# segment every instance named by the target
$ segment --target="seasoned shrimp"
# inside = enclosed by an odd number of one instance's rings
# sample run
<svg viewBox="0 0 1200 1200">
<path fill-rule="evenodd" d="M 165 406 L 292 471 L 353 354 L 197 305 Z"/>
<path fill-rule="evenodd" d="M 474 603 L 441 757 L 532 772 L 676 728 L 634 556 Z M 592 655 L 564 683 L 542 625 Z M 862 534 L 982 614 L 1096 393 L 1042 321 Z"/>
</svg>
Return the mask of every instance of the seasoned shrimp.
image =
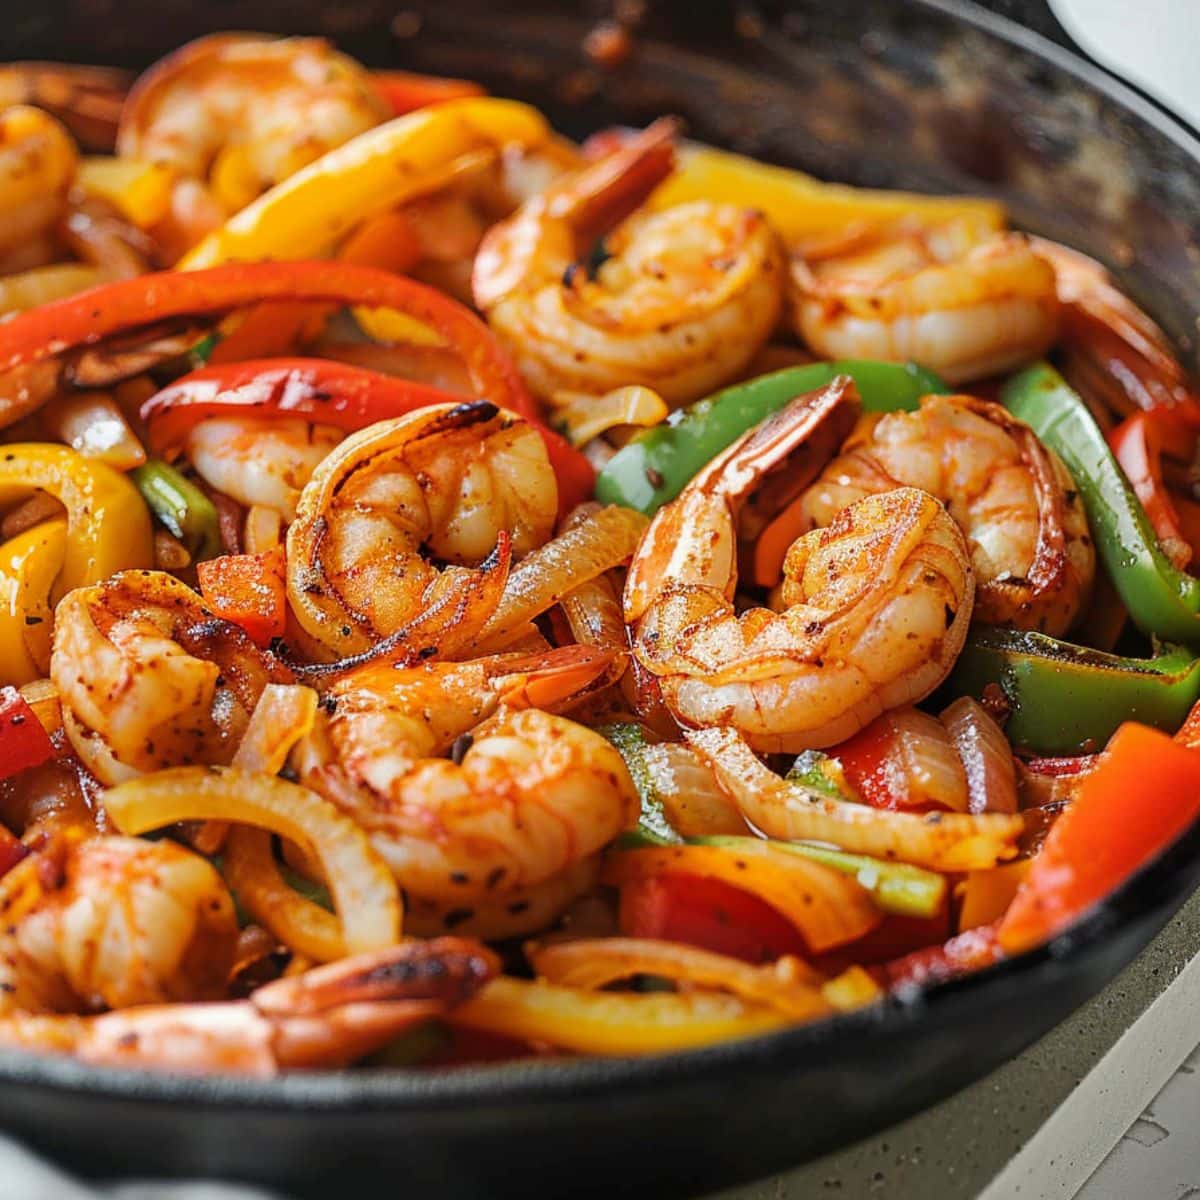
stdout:
<svg viewBox="0 0 1200 1200">
<path fill-rule="evenodd" d="M 56 615 L 50 674 L 61 697 L 65 730 L 78 756 L 104 784 L 115 784 L 143 772 L 186 763 L 227 764 L 265 683 L 290 681 L 290 675 L 252 643 L 240 627 L 217 619 L 192 589 L 164 571 L 124 571 L 98 585 L 76 589 L 61 600 Z"/>
<path fill-rule="evenodd" d="M 123 108 L 116 146 L 121 157 L 165 164 L 194 179 L 210 178 L 214 192 L 233 211 L 328 151 L 389 117 L 389 111 L 363 68 L 320 38 L 269 39 L 255 36 L 218 34 L 193 41 L 155 64 L 136 81 Z"/>
<path fill-rule="evenodd" d="M 180 1072 L 271 1076 L 283 1070 L 347 1065 L 382 1047 L 409 1027 L 431 1020 L 474 995 L 499 969 L 495 956 L 478 943 L 459 938 L 442 938 L 428 942 L 410 941 L 382 951 L 358 955 L 263 985 L 242 1002 L 137 1007 L 90 1017 L 19 1015 L 0 1016 L 0 1044 L 29 1050 L 72 1054 L 82 1061 L 112 1066 L 156 1068 Z"/>
<path fill-rule="evenodd" d="M 300 496 L 296 520 L 288 530 L 288 595 L 297 618 L 307 633 L 340 655 L 362 652 L 403 625 L 427 606 L 440 571 L 422 552 L 453 564 L 478 564 L 493 550 L 502 531 L 511 532 L 513 554 L 522 555 L 549 539 L 559 505 L 557 485 L 542 438 L 528 422 L 489 403 L 431 406 L 400 418 L 379 422 L 347 438 L 319 465 Z"/>
<path fill-rule="evenodd" d="M 1054 267 L 1058 295 L 1063 307 L 1064 372 L 1088 400 L 1098 399 L 1120 416 L 1151 409 L 1171 409 L 1196 400 L 1187 372 L 1183 369 L 1166 334 L 1153 320 L 1116 287 L 1104 266 L 1082 253 L 1043 238 L 1031 238 L 1034 249 Z"/>
<path fill-rule="evenodd" d="M 67 194 L 78 165 L 78 152 L 69 133 L 55 118 L 38 108 L 18 105 L 0 112 L 0 257 L 49 233 L 65 214 Z"/>
<path fill-rule="evenodd" d="M 69 834 L 51 838 L 50 844 L 21 862 L 0 879 L 0 1012 L 86 1012 L 108 1007 L 216 998 L 223 995 L 238 933 L 232 900 L 218 873 L 208 861 L 171 841 L 150 842 L 126 837 L 94 837 L 83 840 Z"/>
<path fill-rule="evenodd" d="M 1090 592 L 1096 561 L 1084 512 L 1071 477 L 1057 455 L 999 405 L 965 396 L 930 396 L 922 399 L 920 411 L 864 415 L 850 438 L 801 500 L 801 509 L 814 526 L 828 526 L 842 509 L 863 497 L 903 486 L 919 487 L 940 499 L 965 533 L 977 582 L 975 619 L 983 623 L 1037 629 L 1059 637 L 1070 627 Z"/>
<path fill-rule="evenodd" d="M 529 906 L 527 891 L 554 880 L 586 861 L 637 819 L 638 799 L 619 753 L 597 732 L 542 710 L 571 700 L 604 674 L 612 656 L 579 646 L 528 657 L 506 655 L 460 663 L 436 663 L 403 670 L 370 666 L 340 680 L 327 693 L 333 711 L 298 748 L 295 761 L 303 781 L 342 808 L 363 827 L 408 894 L 455 909 L 461 921 L 470 918 L 472 904 L 503 902 Z M 546 913 L 534 913 L 544 926 Z"/>
<path fill-rule="evenodd" d="M 763 752 L 793 752 L 842 742 L 884 710 L 924 698 L 946 677 L 963 645 L 974 603 L 974 577 L 962 532 L 936 499 L 909 487 L 867 498 L 842 510 L 827 529 L 808 533 L 792 544 L 785 561 L 779 611 L 756 607 L 739 613 L 735 610 L 737 514 L 748 493 L 767 471 L 785 459 L 799 431 L 806 431 L 812 397 L 802 397 L 762 426 L 739 439 L 656 515 L 630 567 L 624 603 L 638 661 L 658 678 L 664 700 L 677 721 L 688 727 L 732 726 Z"/>
<path fill-rule="evenodd" d="M 860 229 L 831 242 L 802 248 L 792 257 L 792 304 L 796 333 L 820 357 L 916 361 L 955 382 L 979 378 L 1039 357 L 1055 342 L 1059 328 L 1059 307 L 1053 268 L 1023 234 L 995 234 L 982 222 L 963 218 L 933 227 L 906 219 L 893 226 Z"/>
<path fill-rule="evenodd" d="M 599 394 L 630 384 L 648 385 L 673 404 L 687 403 L 738 375 L 766 341 L 780 314 L 783 287 L 782 250 L 764 217 L 753 209 L 702 202 L 629 218 L 608 235 L 602 246 L 607 257 L 592 275 L 582 262 L 595 238 L 636 207 L 670 170 L 672 125 L 661 121 L 614 153 L 549 188 L 487 232 L 476 258 L 473 281 L 476 304 L 511 351 L 529 387 L 550 403 L 558 391 Z"/>
<path fill-rule="evenodd" d="M 300 418 L 277 418 L 270 420 L 231 417 L 206 419 L 196 424 L 188 435 L 184 454 L 207 483 L 246 506 L 259 505 L 279 512 L 286 521 L 294 521 L 300 493 L 320 463 L 345 436 L 338 428 L 311 423 Z"/>
</svg>

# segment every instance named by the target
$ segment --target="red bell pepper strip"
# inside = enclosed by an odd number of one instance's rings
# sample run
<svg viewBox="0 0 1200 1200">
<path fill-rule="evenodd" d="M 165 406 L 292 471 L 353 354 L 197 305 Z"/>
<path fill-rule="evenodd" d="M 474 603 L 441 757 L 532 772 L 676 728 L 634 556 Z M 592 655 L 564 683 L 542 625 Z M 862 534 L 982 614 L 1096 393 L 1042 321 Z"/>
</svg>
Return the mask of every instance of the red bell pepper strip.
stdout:
<svg viewBox="0 0 1200 1200">
<path fill-rule="evenodd" d="M 840 764 L 846 781 L 860 800 L 876 808 L 890 810 L 907 809 L 907 789 L 897 785 L 903 783 L 903 775 L 899 777 L 892 763 L 894 736 L 891 726 L 886 720 L 875 720 L 830 752 Z"/>
<path fill-rule="evenodd" d="M 15 687 L 9 686 L 0 689 L 0 779 L 8 778 L 28 768 L 36 766 L 54 757 L 55 751 L 48 734 L 29 704 Z"/>
<path fill-rule="evenodd" d="M 1185 568 L 1192 557 L 1192 549 L 1185 538 L 1175 506 L 1163 479 L 1161 465 L 1162 444 L 1156 423 L 1149 414 L 1138 413 L 1125 420 L 1108 434 L 1109 444 L 1123 471 L 1142 505 L 1164 551 L 1176 568 Z"/>
<path fill-rule="evenodd" d="M 270 300 L 306 300 L 395 309 L 434 329 L 462 359 L 478 395 L 541 426 L 539 410 L 509 357 L 476 314 L 436 290 L 402 276 L 368 266 L 336 261 L 234 263 L 203 270 L 153 273 L 104 284 L 19 314 L 0 326 L 0 371 L 39 361 L 144 325 L 178 317 L 214 314 Z M 542 433 L 560 476 L 560 504 L 565 508 L 586 479 L 589 495 L 594 473 L 586 458 L 559 435 L 542 427 Z"/>
<path fill-rule="evenodd" d="M 375 422 L 437 404 L 461 404 L 464 398 L 448 391 L 332 360 L 293 358 L 210 365 L 184 376 L 146 400 L 140 412 L 151 443 L 164 458 L 181 450 L 194 424 L 209 417 L 237 415 L 298 416 L 353 432 Z M 586 459 L 536 419 L 532 422 L 543 438 L 559 483 L 560 509 L 564 513 L 591 495 L 594 474 Z"/>
<path fill-rule="evenodd" d="M 997 937 L 997 924 L 981 926 L 962 932 L 941 945 L 920 949 L 886 964 L 882 968 L 882 973 L 891 989 L 921 987 L 951 979 L 991 965 L 1005 956 Z"/>
<path fill-rule="evenodd" d="M 284 636 L 287 612 L 284 550 L 278 546 L 260 554 L 230 554 L 202 561 L 196 566 L 200 588 L 206 602 L 216 615 L 240 625 L 258 646 L 266 648 L 273 638 Z"/>
<path fill-rule="evenodd" d="M 784 954 L 808 955 L 802 934 L 784 917 L 758 897 L 722 881 L 681 872 L 669 872 L 625 884 L 621 889 L 619 920 L 621 932 L 628 937 L 662 939 L 684 943 L 754 963 L 771 961 Z"/>
<path fill-rule="evenodd" d="M 912 953 L 920 953 L 931 948 L 941 949 L 951 932 L 950 908 L 947 903 L 933 917 L 923 917 L 888 914 L 879 926 L 859 939 L 835 950 L 812 959 L 813 965 L 824 974 L 835 975 L 854 965 L 869 965 L 886 963 Z"/>
<path fill-rule="evenodd" d="M 1085 775 L 1072 803 L 1058 818 L 999 927 L 999 942 L 1005 953 L 1016 954 L 1055 937 L 1166 848 L 1200 816 L 1200 753 L 1146 726 L 1127 722 L 1117 730 L 1094 770 Z"/>
<path fill-rule="evenodd" d="M 378 70 L 371 73 L 372 84 L 397 117 L 420 108 L 454 99 L 485 95 L 485 89 L 471 81 L 453 78 L 426 75 L 397 70 Z"/>
</svg>

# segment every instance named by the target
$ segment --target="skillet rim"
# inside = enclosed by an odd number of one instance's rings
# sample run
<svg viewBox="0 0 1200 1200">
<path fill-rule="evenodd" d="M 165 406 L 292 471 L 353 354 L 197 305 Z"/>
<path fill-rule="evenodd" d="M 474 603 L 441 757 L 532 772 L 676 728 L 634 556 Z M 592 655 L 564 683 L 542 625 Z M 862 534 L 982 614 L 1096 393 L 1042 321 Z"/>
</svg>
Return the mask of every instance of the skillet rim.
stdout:
<svg viewBox="0 0 1200 1200">
<path fill-rule="evenodd" d="M 0 1086 L 53 1088 L 95 1098 L 168 1104 L 192 1108 L 250 1109 L 262 1113 L 431 1112 L 507 1103 L 539 1103 L 558 1098 L 593 1099 L 613 1091 L 641 1086 L 677 1086 L 729 1078 L 732 1070 L 781 1072 L 802 1067 L 807 1054 L 832 1051 L 853 1037 L 882 1038 L 901 1035 L 927 1021 L 937 1026 L 942 1014 L 973 1005 L 982 989 L 1029 992 L 1014 983 L 1041 975 L 1049 987 L 1057 976 L 1066 978 L 1081 959 L 1101 955 L 1105 939 L 1149 920 L 1159 929 L 1200 885 L 1200 816 L 1178 838 L 1073 926 L 1048 944 L 963 977 L 921 988 L 875 1007 L 699 1049 L 643 1057 L 525 1060 L 517 1063 L 427 1071 L 397 1068 L 364 1071 L 296 1071 L 265 1079 L 223 1075 L 195 1075 L 89 1065 L 67 1057 L 17 1050 L 0 1053 Z M 1200 172 L 1200 137 L 1190 127 L 1098 65 L 1006 17 L 985 10 L 972 0 L 907 0 L 911 5 L 971 28 L 1034 57 L 1092 89 L 1172 143 Z"/>
</svg>

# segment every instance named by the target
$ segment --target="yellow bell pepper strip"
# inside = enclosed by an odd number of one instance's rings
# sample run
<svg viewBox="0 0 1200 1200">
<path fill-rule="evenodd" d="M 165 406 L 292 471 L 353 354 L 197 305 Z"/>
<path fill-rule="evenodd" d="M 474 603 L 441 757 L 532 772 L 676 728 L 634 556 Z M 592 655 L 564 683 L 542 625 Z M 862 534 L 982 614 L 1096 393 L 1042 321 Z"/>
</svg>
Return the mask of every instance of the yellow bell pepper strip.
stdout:
<svg viewBox="0 0 1200 1200">
<path fill-rule="evenodd" d="M 15 443 L 0 448 L 0 508 L 14 502 L 36 488 L 56 497 L 67 508 L 67 536 L 63 564 L 51 596 L 52 603 L 74 588 L 99 581 L 123 569 L 153 566 L 152 529 L 149 514 L 137 490 L 125 476 L 95 459 L 89 459 L 64 446 L 44 443 Z"/>
<path fill-rule="evenodd" d="M 67 522 L 61 519 L 52 519 L 34 526 L 0 546 L 0 684 L 20 686 L 45 676 L 48 669 L 53 614 L 50 604 L 50 594 L 54 581 L 62 567 L 67 537 Z"/>
<path fill-rule="evenodd" d="M 166 216 L 170 206 L 174 172 L 163 164 L 109 156 L 82 158 L 75 179 L 77 187 L 110 203 L 127 219 L 139 228 L 148 229 Z"/>
<path fill-rule="evenodd" d="M 1032 860 L 1027 858 L 987 870 L 968 872 L 957 892 L 960 903 L 958 927 L 962 931 L 993 924 L 1003 916 L 1029 872 Z"/>
<path fill-rule="evenodd" d="M 0 688 L 0 779 L 5 779 L 21 771 L 47 761 L 55 755 L 54 748 L 47 733 L 27 702 L 15 687 Z"/>
<path fill-rule="evenodd" d="M 1133 659 L 1073 645 L 1036 632 L 998 629 L 979 629 L 970 635 L 946 686 L 951 694 L 982 698 L 988 685 L 999 685 L 1011 709 L 1004 730 L 1010 743 L 1042 755 L 1073 755 L 1092 752 L 1104 744 L 1123 720 L 1132 718 L 1167 731 L 1177 730 L 1200 695 L 1200 658 L 1183 646 L 1161 646 L 1153 658 Z"/>
<path fill-rule="evenodd" d="M 178 266 L 188 271 L 235 261 L 298 259 L 324 255 L 361 222 L 414 197 L 436 190 L 455 174 L 457 160 L 481 150 L 498 150 L 507 145 L 535 146 L 549 139 L 550 129 L 541 113 L 520 102 L 484 97 L 466 97 L 416 111 L 369 130 L 334 149 L 262 195 L 186 254 Z"/>
<path fill-rule="evenodd" d="M 998 940 L 1005 953 L 1016 954 L 1056 937 L 1171 845 L 1200 817 L 1200 753 L 1154 730 L 1131 722 L 1120 727 L 1095 768 L 1086 775 L 1074 799 L 1051 829 L 1026 878 L 999 925 Z"/>
<path fill-rule="evenodd" d="M 219 529 L 217 509 L 208 496 L 177 470 L 160 460 L 152 459 L 130 473 L 130 478 L 155 516 L 169 532 L 183 543 L 194 561 L 212 558 L 220 553 L 222 545 Z"/>
<path fill-rule="evenodd" d="M 788 1017 L 764 1005 L 750 1004 L 731 995 L 701 992 L 683 993 L 660 992 L 644 994 L 584 990 L 502 976 L 489 981 L 475 996 L 451 1010 L 445 1018 L 451 1023 L 523 1040 L 546 1042 L 567 1050 L 594 1055 L 642 1055 L 684 1050 L 721 1041 L 769 1032 L 790 1023 Z"/>
<path fill-rule="evenodd" d="M 649 207 L 657 210 L 696 200 L 751 205 L 762 211 L 789 244 L 818 235 L 843 231 L 848 225 L 865 223 L 882 224 L 904 217 L 915 217 L 926 222 L 942 222 L 965 217 L 979 222 L 984 229 L 999 231 L 1006 225 L 1004 207 L 993 200 L 966 196 L 933 196 L 894 191 L 860 189 L 845 185 L 824 183 L 799 171 L 768 165 L 747 157 L 701 145 L 687 143 L 677 151 L 677 170 L 650 196 Z"/>
<path fill-rule="evenodd" d="M 1050 365 L 1042 363 L 1028 368 L 1004 384 L 1001 400 L 1011 412 L 1030 427 L 1064 461 L 1079 491 L 1098 553 L 1132 620 L 1143 632 L 1174 642 L 1200 646 L 1200 581 L 1182 572 L 1170 562 L 1142 505 L 1083 400 Z"/>
</svg>

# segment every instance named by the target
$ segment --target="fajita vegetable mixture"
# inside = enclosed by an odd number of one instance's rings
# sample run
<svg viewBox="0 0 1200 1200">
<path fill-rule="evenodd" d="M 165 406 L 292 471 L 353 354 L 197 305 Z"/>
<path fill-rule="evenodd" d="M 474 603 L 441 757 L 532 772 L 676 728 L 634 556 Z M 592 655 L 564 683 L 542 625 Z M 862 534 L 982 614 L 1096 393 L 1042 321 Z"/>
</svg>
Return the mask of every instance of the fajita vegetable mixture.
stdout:
<svg viewBox="0 0 1200 1200">
<path fill-rule="evenodd" d="M 1014 230 L 993 200 L 856 190 L 687 141 L 674 118 L 568 142 L 533 108 L 462 81 L 369 70 L 320 39 L 225 34 L 187 44 L 133 81 L 110 69 L 20 63 L 1 69 L 0 182 L 0 1044 L 113 1065 L 262 1075 L 319 1066 L 434 1068 L 543 1055 L 653 1055 L 891 1002 L 1051 942 L 1172 843 L 1200 811 L 1200 401 L 1165 335 L 1089 257 Z"/>
</svg>

